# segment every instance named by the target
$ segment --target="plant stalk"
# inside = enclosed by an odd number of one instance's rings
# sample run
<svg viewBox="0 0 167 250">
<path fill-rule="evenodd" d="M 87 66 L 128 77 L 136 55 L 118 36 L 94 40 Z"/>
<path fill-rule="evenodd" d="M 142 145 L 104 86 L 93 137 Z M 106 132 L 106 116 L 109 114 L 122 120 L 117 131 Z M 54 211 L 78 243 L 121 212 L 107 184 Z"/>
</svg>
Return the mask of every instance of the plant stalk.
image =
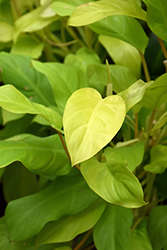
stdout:
<svg viewBox="0 0 167 250">
<path fill-rule="evenodd" d="M 151 79 L 150 78 L 150 76 L 147 65 L 144 55 L 139 51 L 141 58 L 142 62 L 145 75 L 146 80 L 148 83 Z"/>
<path fill-rule="evenodd" d="M 74 250 L 79 250 L 83 245 L 92 233 L 92 229 L 90 230 L 89 230 L 80 242 L 75 248 Z"/>
</svg>

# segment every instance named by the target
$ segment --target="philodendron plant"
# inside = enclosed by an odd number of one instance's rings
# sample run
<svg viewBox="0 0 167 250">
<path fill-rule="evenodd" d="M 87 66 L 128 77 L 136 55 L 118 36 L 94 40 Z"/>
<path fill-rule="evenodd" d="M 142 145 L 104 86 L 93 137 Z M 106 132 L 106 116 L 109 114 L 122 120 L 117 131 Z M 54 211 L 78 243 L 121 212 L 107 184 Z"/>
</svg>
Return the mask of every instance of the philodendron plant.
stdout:
<svg viewBox="0 0 167 250">
<path fill-rule="evenodd" d="M 17 1 L 0 0 L 0 70 L 1 74 L 0 101 L 1 112 L 0 119 L 1 124 L 0 137 L 0 175 L 3 192 L 0 203 L 6 202 L 6 209 L 0 220 L 0 249 L 5 250 L 113 250 L 167 250 L 166 224 L 167 218 L 167 186 L 166 182 L 167 174 L 167 109 L 166 105 L 167 95 L 167 73 L 165 73 L 167 56 L 166 46 L 167 38 L 167 0 L 102 0 L 90 2 L 86 0 L 45 0 Z"/>
</svg>

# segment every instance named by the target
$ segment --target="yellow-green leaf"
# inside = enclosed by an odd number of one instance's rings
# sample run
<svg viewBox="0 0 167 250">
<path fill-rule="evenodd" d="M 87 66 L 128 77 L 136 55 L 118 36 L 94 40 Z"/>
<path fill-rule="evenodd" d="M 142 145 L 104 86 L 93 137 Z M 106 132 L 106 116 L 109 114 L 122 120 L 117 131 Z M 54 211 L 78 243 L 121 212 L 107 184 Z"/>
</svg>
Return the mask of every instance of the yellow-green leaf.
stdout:
<svg viewBox="0 0 167 250">
<path fill-rule="evenodd" d="M 139 52 L 135 47 L 128 43 L 118 39 L 111 37 L 100 35 L 99 38 L 100 43 L 103 45 L 116 64 L 124 66 L 129 68 L 137 78 L 139 78 L 141 73 L 141 58 Z"/>
<path fill-rule="evenodd" d="M 74 92 L 68 100 L 65 109 L 63 119 L 63 123 L 66 141 L 69 152 L 71 157 L 72 165 L 74 165 L 90 158 L 96 154 L 100 150 L 109 143 L 119 130 L 124 120 L 126 110 L 125 103 L 122 97 L 116 95 L 107 97 L 103 100 L 99 92 L 94 89 L 90 88 L 84 88 L 78 90 Z"/>
<path fill-rule="evenodd" d="M 57 130 L 61 130 L 62 125 L 62 121 L 60 115 L 55 111 L 40 104 L 34 103 L 32 102 L 27 98 L 13 86 L 11 85 L 5 85 L 1 87 L 0 88 L 0 106 L 6 110 L 13 113 L 18 114 L 23 114 L 27 113 L 32 114 L 36 114 L 40 115 L 45 118 L 49 122 L 51 126 Z"/>
<path fill-rule="evenodd" d="M 108 162 L 101 163 L 97 161 L 95 157 L 86 161 L 81 164 L 81 172 L 90 188 L 101 197 L 108 202 L 117 205 L 119 205 L 130 208 L 135 208 L 140 207 L 147 204 L 143 199 L 144 194 L 141 186 L 137 178 L 128 169 L 124 164 L 119 162 L 115 160 L 111 160 Z"/>
<path fill-rule="evenodd" d="M 102 1 L 90 2 L 79 6 L 75 9 L 70 18 L 69 17 L 68 25 L 75 26 L 81 26 L 89 24 L 100 20 L 106 17 L 113 15 L 125 15 L 130 16 L 144 20 L 146 19 L 146 15 L 145 11 L 140 8 L 136 1 L 132 0 L 103 0 Z"/>
<path fill-rule="evenodd" d="M 13 26 L 9 24 L 4 22 L 0 22 L 0 42 L 8 42 L 12 40 L 13 36 L 14 27 Z"/>
</svg>

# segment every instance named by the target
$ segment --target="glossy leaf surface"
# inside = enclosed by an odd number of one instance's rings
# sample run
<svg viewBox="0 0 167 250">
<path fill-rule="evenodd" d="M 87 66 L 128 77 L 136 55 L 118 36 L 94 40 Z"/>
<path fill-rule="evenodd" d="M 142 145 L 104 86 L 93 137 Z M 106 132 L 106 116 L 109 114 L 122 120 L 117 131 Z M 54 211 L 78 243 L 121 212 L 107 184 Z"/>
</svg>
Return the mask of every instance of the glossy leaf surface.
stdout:
<svg viewBox="0 0 167 250">
<path fill-rule="evenodd" d="M 91 88 L 84 88 L 74 92 L 68 100 L 65 109 L 63 119 L 63 123 L 65 135 L 65 138 L 70 155 L 73 166 L 78 163 L 90 158 L 95 155 L 98 151 L 108 144 L 119 130 L 123 122 L 125 115 L 125 104 L 122 98 L 117 96 L 109 96 L 103 100 L 100 94 L 95 90 Z"/>
<path fill-rule="evenodd" d="M 69 177 L 59 177 L 48 187 L 36 194 L 12 201 L 8 204 L 5 215 L 8 233 L 11 240 L 20 240 L 24 239 L 29 238 L 38 233 L 44 226 L 48 222 L 54 220 L 58 220 L 66 216 L 73 215 L 80 212 L 85 209 L 93 203 L 97 199 L 97 195 L 93 192 L 89 188 L 80 174 Z"/>
<path fill-rule="evenodd" d="M 145 15 L 145 11 L 140 8 L 134 0 L 129 0 L 123 1 L 125 0 L 120 0 L 119 2 L 116 0 L 112 0 L 112 2 L 109 0 L 104 0 L 102 1 L 90 2 L 86 4 L 77 7 L 69 18 L 68 25 L 75 26 L 81 26 L 89 24 L 100 20 L 108 16 L 120 14 L 118 15 L 125 15 L 135 17 L 140 19 L 145 20 L 146 16 Z"/>
<path fill-rule="evenodd" d="M 167 4 L 166 0 L 145 0 L 144 2 L 146 3 L 147 7 L 147 22 L 150 28 L 157 36 L 166 41 L 167 41 L 167 18 L 166 14 L 167 10 Z"/>
<path fill-rule="evenodd" d="M 54 135 L 49 137 L 43 138 L 38 137 L 31 135 L 26 134 L 24 135 L 20 135 L 16 136 L 4 141 L 0 141 L 0 151 L 1 155 L 0 162 L 0 167 L 7 166 L 13 162 L 18 161 L 22 162 L 25 167 L 32 172 L 39 174 L 48 176 L 50 175 L 54 176 L 61 175 L 69 173 L 70 169 L 71 169 L 69 161 L 66 155 L 59 137 L 58 135 Z M 41 158 L 43 159 L 41 162 Z"/>
<path fill-rule="evenodd" d="M 81 164 L 81 172 L 91 189 L 95 192 L 101 197 L 108 202 L 114 204 L 119 205 L 130 208 L 140 207 L 147 204 L 143 200 L 143 191 L 141 186 L 137 178 L 127 169 L 125 165 L 117 161 L 113 160 L 108 162 L 102 163 L 99 162 L 94 158 L 86 161 Z"/>
<path fill-rule="evenodd" d="M 0 54 L 0 58 L 1 76 L 4 83 L 5 84 L 11 84 L 13 85 L 31 100 L 35 102 L 43 104 L 46 106 L 56 105 L 53 98 L 53 94 L 49 83 L 46 77 L 31 66 L 31 59 L 29 56 L 19 55 L 13 55 L 8 53 L 2 52 Z"/>
<path fill-rule="evenodd" d="M 117 148 L 113 148 L 109 147 L 105 149 L 104 154 L 106 158 L 107 161 L 109 161 L 112 159 L 116 160 L 119 162 L 124 162 L 127 167 L 131 172 L 142 162 L 144 154 L 144 145 L 142 141 L 128 147 Z"/>
<path fill-rule="evenodd" d="M 92 228 L 97 222 L 105 209 L 106 203 L 100 199 L 84 210 L 79 213 L 72 216 L 66 217 L 56 222 L 55 221 L 51 222 L 48 223 L 41 231 L 37 236 L 36 245 L 40 245 L 44 244 L 61 242 L 65 242 L 69 241 L 73 239 L 78 235 Z"/>
<path fill-rule="evenodd" d="M 100 35 L 99 38 L 100 43 L 104 46 L 107 51 L 116 64 L 124 66 L 129 68 L 132 72 L 138 79 L 140 76 L 141 64 L 141 60 L 139 52 L 135 47 L 130 44 L 115 38 Z"/>
<path fill-rule="evenodd" d="M 101 35 L 112 37 L 119 39 L 131 44 L 132 45 L 138 49 L 139 51 L 144 52 L 148 42 L 148 39 L 144 31 L 141 26 L 137 20 L 131 17 L 118 15 L 113 15 L 115 16 L 110 16 L 99 21 L 89 25 L 90 28 L 95 32 Z"/>
<path fill-rule="evenodd" d="M 60 130 L 62 126 L 62 123 L 60 115 L 56 112 L 55 111 L 40 104 L 34 103 L 32 102 L 27 98 L 13 86 L 11 85 L 0 86 L 0 106 L 8 111 L 18 114 L 27 114 L 25 113 L 34 114 L 38 114 L 45 118 L 49 122 L 52 127 L 58 130 Z"/>
<path fill-rule="evenodd" d="M 54 94 L 55 101 L 59 108 L 62 113 L 63 111 L 66 103 L 71 94 L 76 90 L 80 88 L 88 86 L 88 83 L 86 77 L 82 71 L 81 70 L 71 66 L 67 66 L 59 63 L 43 63 L 35 61 L 33 61 L 33 65 L 37 70 L 46 75 L 51 84 L 52 89 Z"/>
<path fill-rule="evenodd" d="M 100 219 L 93 230 L 94 239 L 96 248 L 99 250 L 114 249 L 125 250 L 129 250 L 130 242 L 130 228 L 132 224 L 133 219 L 133 215 L 131 210 L 120 206 L 110 205 L 108 205 Z"/>
</svg>

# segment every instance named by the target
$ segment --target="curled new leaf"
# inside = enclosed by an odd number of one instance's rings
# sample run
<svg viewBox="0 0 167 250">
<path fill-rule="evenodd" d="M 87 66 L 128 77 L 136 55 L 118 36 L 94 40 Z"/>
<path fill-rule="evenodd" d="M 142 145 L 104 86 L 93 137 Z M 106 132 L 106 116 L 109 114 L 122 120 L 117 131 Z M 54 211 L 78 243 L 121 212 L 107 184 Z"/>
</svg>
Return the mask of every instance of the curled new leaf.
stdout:
<svg viewBox="0 0 167 250">
<path fill-rule="evenodd" d="M 124 100 L 119 96 L 109 96 L 103 100 L 100 94 L 95 89 L 89 88 L 84 88 L 74 92 L 71 96 L 67 102 L 64 113 L 63 120 L 64 129 L 67 146 L 71 157 L 72 165 L 74 165 L 90 158 L 96 154 L 100 150 L 109 143 L 119 130 L 124 120 L 126 109 Z"/>
</svg>

